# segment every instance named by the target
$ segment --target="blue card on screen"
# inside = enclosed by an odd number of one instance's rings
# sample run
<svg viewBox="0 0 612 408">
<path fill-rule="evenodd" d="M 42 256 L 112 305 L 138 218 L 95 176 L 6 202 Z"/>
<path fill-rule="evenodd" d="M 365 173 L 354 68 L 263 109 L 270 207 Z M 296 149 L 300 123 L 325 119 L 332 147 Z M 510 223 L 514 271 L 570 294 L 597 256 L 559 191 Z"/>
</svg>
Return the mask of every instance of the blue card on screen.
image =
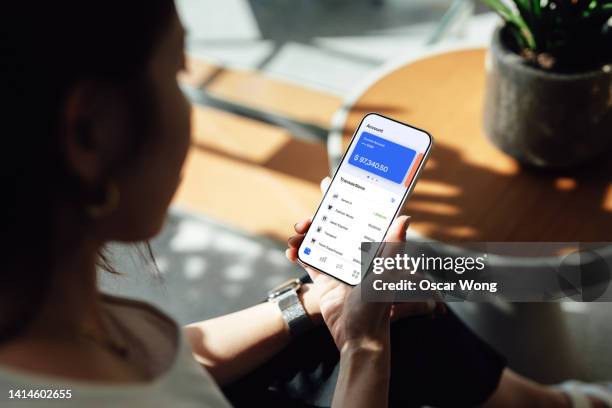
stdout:
<svg viewBox="0 0 612 408">
<path fill-rule="evenodd" d="M 367 132 L 363 132 L 360 136 L 348 162 L 352 165 L 389 180 L 396 183 L 402 183 L 408 169 L 412 163 L 417 152 L 409 148 L 379 137 Z"/>
</svg>

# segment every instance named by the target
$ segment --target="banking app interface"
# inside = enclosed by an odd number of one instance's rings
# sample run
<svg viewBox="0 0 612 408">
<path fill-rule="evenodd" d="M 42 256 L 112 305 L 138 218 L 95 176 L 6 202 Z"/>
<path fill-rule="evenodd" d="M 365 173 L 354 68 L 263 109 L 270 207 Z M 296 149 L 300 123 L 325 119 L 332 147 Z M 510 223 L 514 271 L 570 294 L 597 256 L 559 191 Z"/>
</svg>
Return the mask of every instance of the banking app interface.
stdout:
<svg viewBox="0 0 612 408">
<path fill-rule="evenodd" d="M 300 259 L 310 265 L 351 284 L 356 284 L 360 281 L 362 265 L 361 242 L 378 242 L 382 241 L 404 196 L 411 183 L 430 144 L 430 137 L 426 133 L 376 115 L 369 115 L 364 119 L 327 193 L 300 248 Z"/>
</svg>

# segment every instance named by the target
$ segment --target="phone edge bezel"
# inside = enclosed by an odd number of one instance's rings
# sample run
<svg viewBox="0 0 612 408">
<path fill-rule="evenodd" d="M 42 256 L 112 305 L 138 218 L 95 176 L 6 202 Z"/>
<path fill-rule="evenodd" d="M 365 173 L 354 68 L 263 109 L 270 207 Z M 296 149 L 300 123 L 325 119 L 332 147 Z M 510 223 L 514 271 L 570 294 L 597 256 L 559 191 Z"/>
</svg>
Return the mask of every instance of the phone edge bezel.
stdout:
<svg viewBox="0 0 612 408">
<path fill-rule="evenodd" d="M 363 122 L 369 115 L 376 115 L 386 119 L 425 133 L 429 138 L 429 144 L 417 169 L 411 182 L 397 208 L 391 222 L 384 233 L 386 235 L 393 222 L 397 217 L 399 212 L 404 206 L 408 198 L 411 194 L 423 168 L 424 168 L 434 144 L 434 139 L 432 135 L 425 130 L 391 118 L 376 112 L 369 112 L 361 119 L 352 136 L 348 146 L 343 155 L 332 177 L 331 181 L 311 219 L 314 220 L 337 174 L 354 141 L 355 137 Z M 298 248 L 297 255 L 297 261 L 299 265 L 305 268 L 310 268 L 333 278 L 352 287 L 359 285 L 359 283 L 353 284 L 329 273 L 319 269 L 307 263 L 300 258 L 300 251 L 304 242 L 302 242 Z"/>
</svg>

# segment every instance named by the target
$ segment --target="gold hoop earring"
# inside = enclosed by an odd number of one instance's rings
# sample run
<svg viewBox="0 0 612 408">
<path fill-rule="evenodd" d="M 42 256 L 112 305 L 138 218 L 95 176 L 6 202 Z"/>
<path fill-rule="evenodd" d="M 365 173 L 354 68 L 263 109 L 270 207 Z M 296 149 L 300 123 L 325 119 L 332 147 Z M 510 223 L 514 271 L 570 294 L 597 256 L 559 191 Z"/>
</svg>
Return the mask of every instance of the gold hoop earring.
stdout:
<svg viewBox="0 0 612 408">
<path fill-rule="evenodd" d="M 101 218 L 110 215 L 118 206 L 120 197 L 120 193 L 118 188 L 115 183 L 109 182 L 106 187 L 105 195 L 104 200 L 101 204 L 94 204 L 86 206 L 86 211 L 89 216 L 93 218 Z"/>
</svg>

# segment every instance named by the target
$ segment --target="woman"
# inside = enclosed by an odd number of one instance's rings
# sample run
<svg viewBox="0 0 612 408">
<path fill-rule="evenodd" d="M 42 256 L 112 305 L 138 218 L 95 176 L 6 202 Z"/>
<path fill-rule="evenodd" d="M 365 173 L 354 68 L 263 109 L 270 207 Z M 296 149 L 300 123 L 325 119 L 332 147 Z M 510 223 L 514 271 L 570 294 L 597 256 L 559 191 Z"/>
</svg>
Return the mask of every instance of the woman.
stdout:
<svg viewBox="0 0 612 408">
<path fill-rule="evenodd" d="M 315 328 L 301 338 L 292 338 L 276 303 L 267 301 L 246 310 L 190 325 L 182 332 L 170 318 L 144 303 L 99 293 L 95 280 L 98 265 L 111 270 L 102 252 L 109 241 L 142 242 L 158 234 L 176 188 L 189 144 L 189 105 L 176 83 L 176 74 L 184 68 L 183 31 L 171 0 L 151 0 L 138 2 L 45 2 L 28 11 L 23 4 L 3 13 L 2 96 L 9 109 L 3 117 L 4 131 L 18 129 L 12 148 L 20 160 L 4 169 L 15 184 L 8 197 L 11 216 L 5 230 L 11 241 L 0 287 L 0 382 L 2 406 L 43 405 L 61 400 L 64 406 L 230 406 L 218 385 L 225 386 L 226 395 L 237 404 L 267 403 L 282 406 L 325 400 L 338 407 L 375 407 L 398 403 L 419 405 L 428 402 L 455 407 L 485 401 L 501 406 L 516 389 L 542 401 L 565 401 L 561 394 L 522 380 L 503 368 L 503 360 L 466 329 L 450 312 L 431 320 L 445 308 L 426 303 L 396 305 L 360 303 L 358 292 L 309 270 L 314 283 L 302 285 L 298 298 Z M 395 242 L 404 238 L 408 220 L 402 216 L 394 222 L 387 239 Z M 310 222 L 298 223 L 287 254 L 291 260 Z M 463 349 L 460 357 L 450 353 L 445 332 Z M 425 314 L 392 325 L 392 319 Z M 325 397 L 321 390 L 331 385 L 336 390 Z M 443 389 L 448 397 L 433 391 Z"/>
</svg>

